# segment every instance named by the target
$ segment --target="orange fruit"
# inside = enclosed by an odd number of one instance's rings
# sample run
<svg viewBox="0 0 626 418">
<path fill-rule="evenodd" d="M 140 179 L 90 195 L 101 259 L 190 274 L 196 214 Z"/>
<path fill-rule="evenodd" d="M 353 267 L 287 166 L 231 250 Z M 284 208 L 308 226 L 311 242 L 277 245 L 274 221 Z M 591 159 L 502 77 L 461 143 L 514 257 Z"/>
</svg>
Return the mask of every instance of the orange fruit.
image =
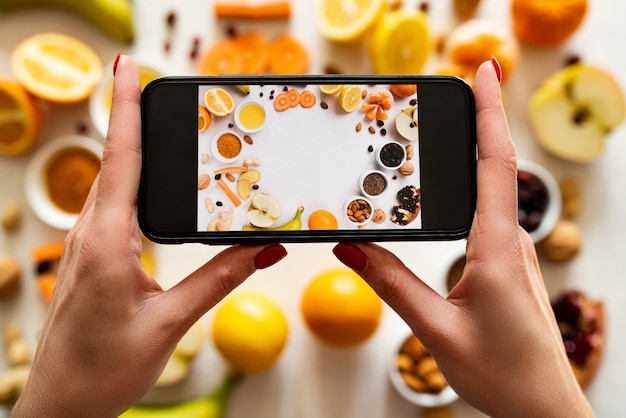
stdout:
<svg viewBox="0 0 626 418">
<path fill-rule="evenodd" d="M 579 28 L 585 16 L 588 6 L 588 0 L 513 0 L 511 6 L 511 13 L 514 30 L 520 41 L 538 46 L 551 47 L 561 44 Z"/>
<path fill-rule="evenodd" d="M 308 220 L 308 226 L 310 230 L 334 230 L 338 229 L 338 222 L 335 216 L 330 212 L 326 210 L 320 209 L 312 212 Z"/>
<path fill-rule="evenodd" d="M 307 326 L 315 336 L 325 343 L 339 347 L 350 347 L 362 343 L 372 336 L 378 327 L 382 311 L 382 303 L 380 299 L 364 280 L 353 271 L 345 268 L 339 268 L 326 271 L 314 278 L 309 284 L 305 290 L 301 300 L 301 312 Z"/>
<path fill-rule="evenodd" d="M 37 141 L 42 125 L 42 115 L 40 110 L 34 103 L 32 99 L 29 95 L 22 87 L 12 80 L 0 78 L 0 154 L 7 155 L 19 155 L 29 150 Z"/>
<path fill-rule="evenodd" d="M 204 98 L 205 106 L 209 112 L 216 116 L 225 116 L 231 114 L 234 110 L 234 99 L 225 89 L 215 87 L 217 88 L 210 88 L 205 94 Z"/>
<path fill-rule="evenodd" d="M 211 122 L 211 118 L 210 114 L 207 109 L 203 106 L 199 105 L 198 108 L 198 130 L 199 132 L 203 132 L 209 127 Z"/>
<path fill-rule="evenodd" d="M 102 77 L 102 64 L 98 56 L 92 48 L 75 38 L 67 35 L 55 33 L 42 33 L 27 38 L 15 47 L 11 55 L 11 64 L 12 70 L 19 83 L 32 94 L 50 101 L 62 103 L 74 103 L 86 99 L 100 81 Z"/>
<path fill-rule="evenodd" d="M 467 21 L 459 26 L 449 35 L 447 48 L 450 59 L 453 64 L 462 68 L 471 69 L 472 75 L 476 71 L 479 65 L 495 56 L 498 60 L 502 68 L 503 82 L 512 74 L 518 63 L 520 54 L 519 45 L 517 40 L 509 28 L 493 20 L 478 18 Z"/>
</svg>

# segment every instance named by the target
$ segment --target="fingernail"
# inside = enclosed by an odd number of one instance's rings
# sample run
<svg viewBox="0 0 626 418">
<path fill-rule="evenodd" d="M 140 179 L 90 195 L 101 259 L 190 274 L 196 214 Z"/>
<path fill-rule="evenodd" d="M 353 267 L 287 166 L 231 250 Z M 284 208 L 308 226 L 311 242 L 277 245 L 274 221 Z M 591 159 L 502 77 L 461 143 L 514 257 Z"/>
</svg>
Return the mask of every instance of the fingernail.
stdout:
<svg viewBox="0 0 626 418">
<path fill-rule="evenodd" d="M 287 251 L 282 245 L 278 244 L 274 244 L 265 248 L 256 255 L 254 259 L 254 264 L 257 269 L 264 269 L 269 267 L 276 263 L 282 259 L 287 255 Z"/>
<path fill-rule="evenodd" d="M 495 70 L 497 78 L 499 83 L 501 83 L 502 77 L 502 70 L 500 64 L 495 56 L 492 56 L 491 61 L 491 62 Z"/>
<path fill-rule="evenodd" d="M 113 67 L 113 75 L 115 76 L 117 68 L 121 55 L 121 53 L 118 53 L 114 62 Z"/>
<path fill-rule="evenodd" d="M 333 252 L 338 259 L 347 266 L 357 272 L 360 272 L 364 270 L 366 266 L 368 261 L 366 256 L 361 250 L 356 247 L 352 245 L 343 243 L 339 243 L 333 248 Z"/>
</svg>

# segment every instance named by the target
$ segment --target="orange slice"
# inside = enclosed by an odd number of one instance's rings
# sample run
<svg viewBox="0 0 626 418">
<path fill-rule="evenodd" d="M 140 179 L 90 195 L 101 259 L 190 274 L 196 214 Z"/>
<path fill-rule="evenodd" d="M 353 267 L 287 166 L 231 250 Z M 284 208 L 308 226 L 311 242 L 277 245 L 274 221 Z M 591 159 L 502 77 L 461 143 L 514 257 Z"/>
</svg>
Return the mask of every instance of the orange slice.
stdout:
<svg viewBox="0 0 626 418">
<path fill-rule="evenodd" d="M 19 83 L 31 93 L 46 100 L 63 103 L 73 103 L 86 99 L 100 81 L 102 77 L 102 64 L 97 54 L 90 47 L 74 37 L 56 33 L 42 33 L 27 38 L 15 47 L 11 55 L 11 67 Z"/>
<path fill-rule="evenodd" d="M 198 107 L 198 132 L 204 132 L 209 127 L 211 122 L 211 118 L 210 114 L 206 108 L 200 105 Z"/>
<path fill-rule="evenodd" d="M 210 88 L 205 94 L 204 98 L 205 106 L 212 115 L 219 116 L 225 116 L 231 114 L 234 110 L 234 99 L 227 91 L 221 88 Z"/>
<path fill-rule="evenodd" d="M 42 117 L 40 109 L 34 104 L 31 98 L 25 90 L 12 80 L 0 78 L 0 154 L 5 155 L 19 155 L 29 150 L 35 143 L 41 130 L 42 122 Z"/>
</svg>

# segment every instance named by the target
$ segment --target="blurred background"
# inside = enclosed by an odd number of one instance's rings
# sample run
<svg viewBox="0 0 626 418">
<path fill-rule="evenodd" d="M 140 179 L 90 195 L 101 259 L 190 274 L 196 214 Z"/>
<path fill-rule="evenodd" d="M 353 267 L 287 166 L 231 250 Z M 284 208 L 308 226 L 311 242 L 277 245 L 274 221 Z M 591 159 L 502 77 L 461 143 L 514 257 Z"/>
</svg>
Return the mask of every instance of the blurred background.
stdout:
<svg viewBox="0 0 626 418">
<path fill-rule="evenodd" d="M 38 1 L 0 0 L 0 286 L 0 321 L 8 349 L 0 351 L 0 417 L 8 416 L 12 399 L 19 393 L 19 381 L 25 376 L 46 312 L 63 239 L 75 216 L 76 195 L 51 203 L 38 176 L 50 157 L 65 147 L 87 148 L 87 155 L 99 157 L 106 132 L 113 61 L 119 52 L 131 55 L 142 67 L 142 82 L 161 75 L 191 75 L 242 72 L 268 73 L 441 74 L 461 76 L 470 84 L 477 64 L 496 55 L 504 70 L 503 90 L 510 126 L 519 158 L 531 163 L 526 170 L 557 184 L 548 193 L 563 205 L 537 244 L 546 287 L 554 300 L 575 290 L 599 305 L 607 322 L 596 319 L 563 334 L 566 341 L 579 331 L 594 338 L 569 342 L 573 366 L 598 417 L 620 417 L 626 409 L 623 378 L 626 366 L 621 355 L 626 339 L 620 325 L 626 318 L 626 241 L 626 198 L 624 192 L 626 137 L 623 121 L 626 60 L 623 50 L 625 3 L 615 0 L 484 0 L 478 1 L 428 0 L 294 0 L 274 1 L 182 0 Z M 257 273 L 242 286 L 267 310 L 276 309 L 289 325 L 286 329 L 276 322 L 263 324 L 283 336 L 264 343 L 282 346 L 279 356 L 266 358 L 265 365 L 244 366 L 245 345 L 215 331 L 216 309 L 210 311 L 178 355 L 183 363 L 144 399 L 143 404 L 181 407 L 213 392 L 233 365 L 247 373 L 231 394 L 225 417 L 397 417 L 434 416 L 477 417 L 482 415 L 459 399 L 436 409 L 413 403 L 394 388 L 388 372 L 408 331 L 396 314 L 363 290 L 339 295 L 328 283 L 309 292 L 321 274 L 341 266 L 331 253 L 332 244 L 288 244 L 289 256 L 275 267 Z M 423 243 L 386 243 L 415 273 L 442 295 L 447 294 L 450 268 L 464 253 L 464 241 Z M 163 246 L 145 242 L 143 260 L 147 270 L 167 288 L 200 266 L 222 248 L 197 245 Z M 532 189 L 520 205 L 527 228 L 534 229 L 547 219 L 545 208 L 526 210 L 540 199 Z M 373 325 L 350 340 L 356 319 L 333 308 L 329 301 L 358 306 Z M 343 328 L 311 329 L 308 321 L 322 316 L 333 311 Z M 89 178 L 91 166 L 83 153 L 66 163 Z M 342 270 L 327 280 L 354 280 Z M 302 308 L 307 300 L 320 302 L 312 310 Z M 224 341 L 227 348 L 216 349 L 216 341 Z M 247 320 L 227 318 L 227 325 Z M 520 191 L 529 184 L 520 178 Z M 190 410 L 178 416 L 196 416 Z M 249 339 L 264 339 L 253 333 Z"/>
</svg>

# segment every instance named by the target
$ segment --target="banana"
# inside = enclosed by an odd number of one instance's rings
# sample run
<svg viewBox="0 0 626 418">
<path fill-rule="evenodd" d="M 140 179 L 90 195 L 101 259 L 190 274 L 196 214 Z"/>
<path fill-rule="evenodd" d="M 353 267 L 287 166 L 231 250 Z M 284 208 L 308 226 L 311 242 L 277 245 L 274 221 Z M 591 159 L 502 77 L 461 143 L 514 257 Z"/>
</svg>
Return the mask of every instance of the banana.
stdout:
<svg viewBox="0 0 626 418">
<path fill-rule="evenodd" d="M 19 10 L 38 8 L 52 8 L 65 10 L 80 16 L 89 21 L 111 37 L 120 42 L 126 44 L 130 44 L 134 38 L 134 28 L 131 4 L 129 0 L 0 0 L 0 12 L 9 12 Z"/>
<path fill-rule="evenodd" d="M 214 392 L 207 397 L 171 406 L 162 407 L 152 406 L 144 406 L 138 405 L 134 406 L 119 416 L 119 418 L 177 418 L 181 417 L 190 418 L 219 418 L 223 417 L 227 401 L 233 389 L 242 381 L 243 374 L 230 374 Z"/>
<path fill-rule="evenodd" d="M 245 95 L 251 94 L 250 93 L 250 89 L 249 85 L 235 85 L 234 87 L 238 90 Z"/>
<path fill-rule="evenodd" d="M 304 209 L 304 207 L 300 206 L 297 211 L 293 219 L 282 225 L 278 227 L 266 228 L 257 227 L 250 225 L 244 225 L 243 230 L 246 231 L 275 231 L 296 230 L 300 230 L 302 226 L 301 216 Z"/>
</svg>

